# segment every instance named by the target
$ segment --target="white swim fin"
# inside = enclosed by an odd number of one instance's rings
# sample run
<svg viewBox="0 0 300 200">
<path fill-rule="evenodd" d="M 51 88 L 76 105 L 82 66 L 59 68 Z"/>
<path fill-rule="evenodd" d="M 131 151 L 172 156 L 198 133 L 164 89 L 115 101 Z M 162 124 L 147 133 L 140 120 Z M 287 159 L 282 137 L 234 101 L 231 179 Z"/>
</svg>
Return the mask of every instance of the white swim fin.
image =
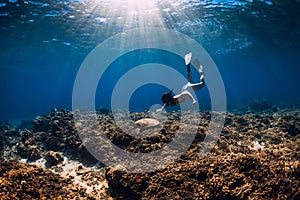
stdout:
<svg viewBox="0 0 300 200">
<path fill-rule="evenodd" d="M 185 55 L 185 63 L 186 65 L 190 64 L 192 56 L 192 52 L 191 52 Z"/>
</svg>

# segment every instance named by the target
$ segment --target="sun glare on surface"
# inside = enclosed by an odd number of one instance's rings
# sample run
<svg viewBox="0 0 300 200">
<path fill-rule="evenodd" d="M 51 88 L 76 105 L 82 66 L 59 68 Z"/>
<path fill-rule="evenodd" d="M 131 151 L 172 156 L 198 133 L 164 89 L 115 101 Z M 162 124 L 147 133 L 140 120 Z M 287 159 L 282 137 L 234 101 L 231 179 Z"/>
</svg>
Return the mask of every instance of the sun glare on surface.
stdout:
<svg viewBox="0 0 300 200">
<path fill-rule="evenodd" d="M 184 21 L 186 16 L 185 10 L 181 1 L 173 0 L 102 0 L 82 0 L 83 3 L 73 8 L 81 12 L 80 22 L 83 23 L 77 28 L 84 27 L 86 23 L 93 23 L 92 38 L 102 36 L 106 37 L 129 30 L 136 29 L 151 28 L 155 27 L 160 28 L 170 28 L 170 24 L 173 24 L 177 22 L 179 16 L 184 16 L 179 20 Z"/>
<path fill-rule="evenodd" d="M 147 0 L 129 0 L 127 1 L 128 3 L 129 8 L 138 10 L 142 11 L 143 10 L 147 10 L 147 9 L 152 7 L 154 2 L 155 1 Z"/>
<path fill-rule="evenodd" d="M 129 0 L 125 1 L 113 0 L 112 7 L 117 8 L 119 8 L 119 12 L 121 12 L 125 20 L 124 28 L 126 29 L 131 28 L 142 28 L 150 26 L 152 27 L 155 26 L 162 26 L 162 21 L 157 3 L 156 1 L 152 0 Z"/>
</svg>

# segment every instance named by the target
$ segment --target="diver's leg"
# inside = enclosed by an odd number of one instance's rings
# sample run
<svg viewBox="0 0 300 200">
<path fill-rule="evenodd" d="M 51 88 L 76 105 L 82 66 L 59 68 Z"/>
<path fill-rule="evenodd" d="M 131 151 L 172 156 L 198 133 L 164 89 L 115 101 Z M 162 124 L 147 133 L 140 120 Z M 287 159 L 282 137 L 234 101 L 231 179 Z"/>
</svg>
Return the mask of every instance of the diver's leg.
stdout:
<svg viewBox="0 0 300 200">
<path fill-rule="evenodd" d="M 204 66 L 200 65 L 199 70 L 200 76 L 201 74 L 200 79 L 200 83 L 203 82 L 204 82 L 204 76 L 205 76 L 203 67 Z"/>
<path fill-rule="evenodd" d="M 204 85 L 204 75 L 205 77 L 204 72 L 202 65 L 200 65 L 200 68 L 198 70 L 200 74 L 200 82 L 195 84 L 192 84 L 190 85 L 194 91 L 197 90 L 201 89 Z"/>
<path fill-rule="evenodd" d="M 189 82 L 185 85 L 183 86 L 182 90 L 186 90 L 189 86 L 190 87 L 194 90 L 198 90 L 202 88 L 204 85 L 204 72 L 203 68 L 198 59 L 195 60 L 194 63 L 196 67 L 197 67 L 200 74 L 200 82 L 198 83 L 193 83 L 193 80 L 191 72 L 191 67 L 190 65 L 192 53 L 190 53 L 185 56 L 185 61 L 187 69 L 187 74 L 188 80 Z"/>
<path fill-rule="evenodd" d="M 186 84 L 182 87 L 182 91 L 186 90 L 189 86 L 190 88 L 190 84 L 193 83 L 193 79 L 191 73 L 191 66 L 190 66 L 192 54 L 191 52 L 185 55 L 185 61 L 187 72 L 188 83 Z"/>
<path fill-rule="evenodd" d="M 203 67 L 200 63 L 198 59 L 197 58 L 194 62 L 194 65 L 197 67 L 200 74 L 200 81 L 199 83 L 191 84 L 189 85 L 191 86 L 193 90 L 197 90 L 201 89 L 204 85 L 204 78 L 205 76 Z"/>
<path fill-rule="evenodd" d="M 189 82 L 193 83 L 193 81 L 191 73 L 191 68 L 190 64 L 191 62 L 192 54 L 191 52 L 185 55 L 185 62 L 187 70 L 187 77 Z"/>
<path fill-rule="evenodd" d="M 192 77 L 190 63 L 187 65 L 186 64 L 187 70 L 187 77 L 189 82 L 192 83 L 193 83 L 193 78 Z"/>
</svg>

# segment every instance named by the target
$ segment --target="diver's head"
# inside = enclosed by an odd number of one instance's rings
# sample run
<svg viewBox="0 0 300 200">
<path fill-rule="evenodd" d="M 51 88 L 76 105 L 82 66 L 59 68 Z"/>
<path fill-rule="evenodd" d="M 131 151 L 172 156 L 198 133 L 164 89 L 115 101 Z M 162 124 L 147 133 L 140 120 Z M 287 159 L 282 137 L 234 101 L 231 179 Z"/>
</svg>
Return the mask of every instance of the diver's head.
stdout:
<svg viewBox="0 0 300 200">
<path fill-rule="evenodd" d="M 165 93 L 161 96 L 162 103 L 163 102 L 167 108 L 169 106 L 172 105 L 176 105 L 176 102 L 174 98 L 173 97 L 174 95 L 172 91 Z"/>
</svg>

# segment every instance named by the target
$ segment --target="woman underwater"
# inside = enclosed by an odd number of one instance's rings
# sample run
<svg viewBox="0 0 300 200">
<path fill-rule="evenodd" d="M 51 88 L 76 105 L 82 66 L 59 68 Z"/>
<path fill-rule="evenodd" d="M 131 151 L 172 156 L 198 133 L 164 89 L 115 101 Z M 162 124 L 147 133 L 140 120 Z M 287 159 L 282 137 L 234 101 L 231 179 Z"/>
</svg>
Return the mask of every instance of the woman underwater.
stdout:
<svg viewBox="0 0 300 200">
<path fill-rule="evenodd" d="M 195 99 L 192 95 L 186 88 L 191 87 L 194 91 L 199 90 L 204 86 L 204 71 L 202 66 L 197 59 L 196 61 L 195 59 L 195 63 L 198 67 L 199 66 L 198 70 L 201 75 L 200 78 L 200 82 L 198 83 L 193 83 L 193 79 L 191 73 L 190 63 L 191 63 L 192 54 L 191 52 L 186 55 L 185 56 L 185 62 L 187 70 L 188 83 L 187 84 L 183 86 L 182 91 L 180 94 L 175 95 L 172 91 L 165 93 L 161 96 L 161 99 L 164 104 L 161 108 L 156 110 L 158 112 L 162 112 L 165 107 L 174 106 L 181 103 L 185 102 L 188 98 L 192 100 L 192 105 L 196 105 L 196 101 Z"/>
</svg>

